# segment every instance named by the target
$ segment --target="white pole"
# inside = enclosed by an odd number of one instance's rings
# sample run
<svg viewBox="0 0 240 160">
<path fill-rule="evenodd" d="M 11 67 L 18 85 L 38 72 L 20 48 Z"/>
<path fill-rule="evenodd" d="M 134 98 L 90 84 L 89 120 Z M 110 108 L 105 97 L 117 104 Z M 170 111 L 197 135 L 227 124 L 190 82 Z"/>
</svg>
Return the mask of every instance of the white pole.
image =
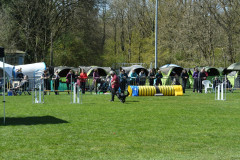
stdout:
<svg viewBox="0 0 240 160">
<path fill-rule="evenodd" d="M 32 102 L 34 105 L 34 88 L 32 88 Z M 35 86 L 34 85 L 34 87 L 35 87 Z"/>
<path fill-rule="evenodd" d="M 226 81 L 225 86 L 225 101 L 226 99 L 227 87 L 226 89 L 227 85 L 227 76 L 225 74 L 225 83 Z M 230 86 L 229 85 L 229 87 L 230 87 Z"/>
<path fill-rule="evenodd" d="M 221 100 L 223 100 L 223 96 L 224 92 L 223 87 L 224 89 L 223 84 L 225 83 L 222 83 L 221 86 Z"/>
<path fill-rule="evenodd" d="M 34 91 L 35 95 L 35 103 L 38 103 L 37 96 L 37 90 L 36 85 L 34 90 L 36 91 Z"/>
<path fill-rule="evenodd" d="M 3 77 L 4 79 L 3 84 L 4 82 L 3 87 L 3 101 L 4 105 L 3 103 L 4 107 L 4 121 L 3 119 L 4 126 L 6 122 L 6 118 L 5 107 L 5 82 L 6 84 L 5 77 L 5 59 L 3 56 Z"/>
<path fill-rule="evenodd" d="M 82 104 L 82 97 L 83 93 L 82 95 L 82 89 L 80 89 L 80 97 L 81 95 L 80 100 L 80 104 Z"/>
<path fill-rule="evenodd" d="M 76 84 L 74 84 L 73 87 L 73 103 L 76 103 Z"/>
<path fill-rule="evenodd" d="M 216 96 L 218 96 L 217 100 L 220 100 L 220 85 L 218 85 L 218 95 Z"/>
<path fill-rule="evenodd" d="M 72 97 L 73 99 L 72 94 L 72 90 L 73 92 L 72 87 L 73 87 L 72 82 L 72 74 L 71 77 L 71 81 L 70 85 L 71 89 L 71 104 L 72 102 Z M 68 89 L 68 91 L 69 91 L 69 90 Z"/>
<path fill-rule="evenodd" d="M 39 103 L 41 103 L 41 83 L 39 86 Z"/>
<path fill-rule="evenodd" d="M 44 94 L 45 90 L 44 92 L 45 88 L 44 85 L 44 81 L 42 80 L 41 79 L 42 91 L 43 102 L 44 104 Z"/>
<path fill-rule="evenodd" d="M 77 84 L 77 103 L 79 103 L 79 86 Z"/>
<path fill-rule="evenodd" d="M 157 58 L 157 53 L 158 53 L 157 49 L 158 35 L 158 0 L 156 0 L 156 4 L 155 17 L 155 69 L 156 69 L 158 65 Z"/>
</svg>

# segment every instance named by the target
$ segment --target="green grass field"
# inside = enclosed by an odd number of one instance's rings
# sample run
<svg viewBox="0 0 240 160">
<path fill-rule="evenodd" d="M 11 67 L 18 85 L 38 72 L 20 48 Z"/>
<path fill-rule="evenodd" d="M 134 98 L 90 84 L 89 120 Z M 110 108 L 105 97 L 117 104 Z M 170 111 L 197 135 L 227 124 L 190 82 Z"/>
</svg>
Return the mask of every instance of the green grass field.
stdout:
<svg viewBox="0 0 240 160">
<path fill-rule="evenodd" d="M 88 94 L 83 96 L 83 104 L 70 104 L 70 96 L 62 93 L 58 97 L 53 94 L 45 97 L 45 104 L 32 104 L 32 96 L 23 96 L 6 97 L 6 126 L 2 125 L 3 119 L 3 106 L 1 103 L 0 122 L 0 160 L 21 159 L 60 159 L 91 159 L 98 160 L 105 159 L 110 160 L 120 159 L 124 160 L 128 159 L 132 160 L 143 159 L 192 159 L 240 159 L 240 92 L 228 93 L 226 101 L 214 101 L 214 94 L 194 94 L 189 91 L 184 96 L 174 97 L 128 97 L 125 104 L 116 99 L 115 102 L 109 102 L 110 95 L 92 95 Z"/>
</svg>

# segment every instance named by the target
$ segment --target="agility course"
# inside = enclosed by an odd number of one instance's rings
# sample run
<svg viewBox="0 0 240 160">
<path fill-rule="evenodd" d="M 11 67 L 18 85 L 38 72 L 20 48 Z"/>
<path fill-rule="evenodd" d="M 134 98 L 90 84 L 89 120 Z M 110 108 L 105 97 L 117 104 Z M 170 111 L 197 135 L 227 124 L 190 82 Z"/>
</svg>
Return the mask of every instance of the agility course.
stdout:
<svg viewBox="0 0 240 160">
<path fill-rule="evenodd" d="M 181 85 L 170 85 L 168 86 L 128 86 L 129 97 L 130 96 L 156 96 L 160 95 L 167 96 L 182 96 L 183 94 L 183 90 Z"/>
</svg>

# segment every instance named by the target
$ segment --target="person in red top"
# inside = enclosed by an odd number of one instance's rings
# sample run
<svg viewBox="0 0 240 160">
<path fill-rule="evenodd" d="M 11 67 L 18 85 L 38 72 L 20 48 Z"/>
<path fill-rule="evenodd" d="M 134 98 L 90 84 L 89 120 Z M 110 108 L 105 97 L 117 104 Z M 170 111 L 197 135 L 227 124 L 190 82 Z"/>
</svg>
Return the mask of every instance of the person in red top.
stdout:
<svg viewBox="0 0 240 160">
<path fill-rule="evenodd" d="M 114 96 L 115 96 L 117 91 L 119 87 L 119 79 L 117 75 L 116 75 L 114 71 L 110 71 L 110 74 L 112 78 L 111 81 L 111 91 L 112 95 L 111 93 L 112 99 L 109 101 L 113 102 L 114 100 Z"/>
<path fill-rule="evenodd" d="M 203 68 L 207 79 L 208 76 L 208 72 L 204 69 L 206 68 Z"/>
<path fill-rule="evenodd" d="M 86 81 L 88 77 L 84 69 L 82 69 L 82 71 L 80 75 L 78 81 L 80 81 L 76 83 L 78 83 L 78 86 L 79 84 L 82 90 L 82 94 L 85 94 L 85 91 Z"/>
</svg>

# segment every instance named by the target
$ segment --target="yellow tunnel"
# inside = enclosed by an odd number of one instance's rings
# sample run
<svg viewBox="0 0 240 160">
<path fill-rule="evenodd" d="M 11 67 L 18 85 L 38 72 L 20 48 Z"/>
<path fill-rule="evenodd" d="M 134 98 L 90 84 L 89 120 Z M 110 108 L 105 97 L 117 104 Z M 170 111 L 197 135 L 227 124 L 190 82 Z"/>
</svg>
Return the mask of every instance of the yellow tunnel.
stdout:
<svg viewBox="0 0 240 160">
<path fill-rule="evenodd" d="M 182 86 L 180 85 L 169 85 L 167 86 L 128 86 L 129 97 L 130 96 L 155 96 L 153 95 L 158 94 L 162 93 L 165 96 L 182 96 L 183 94 Z"/>
</svg>

